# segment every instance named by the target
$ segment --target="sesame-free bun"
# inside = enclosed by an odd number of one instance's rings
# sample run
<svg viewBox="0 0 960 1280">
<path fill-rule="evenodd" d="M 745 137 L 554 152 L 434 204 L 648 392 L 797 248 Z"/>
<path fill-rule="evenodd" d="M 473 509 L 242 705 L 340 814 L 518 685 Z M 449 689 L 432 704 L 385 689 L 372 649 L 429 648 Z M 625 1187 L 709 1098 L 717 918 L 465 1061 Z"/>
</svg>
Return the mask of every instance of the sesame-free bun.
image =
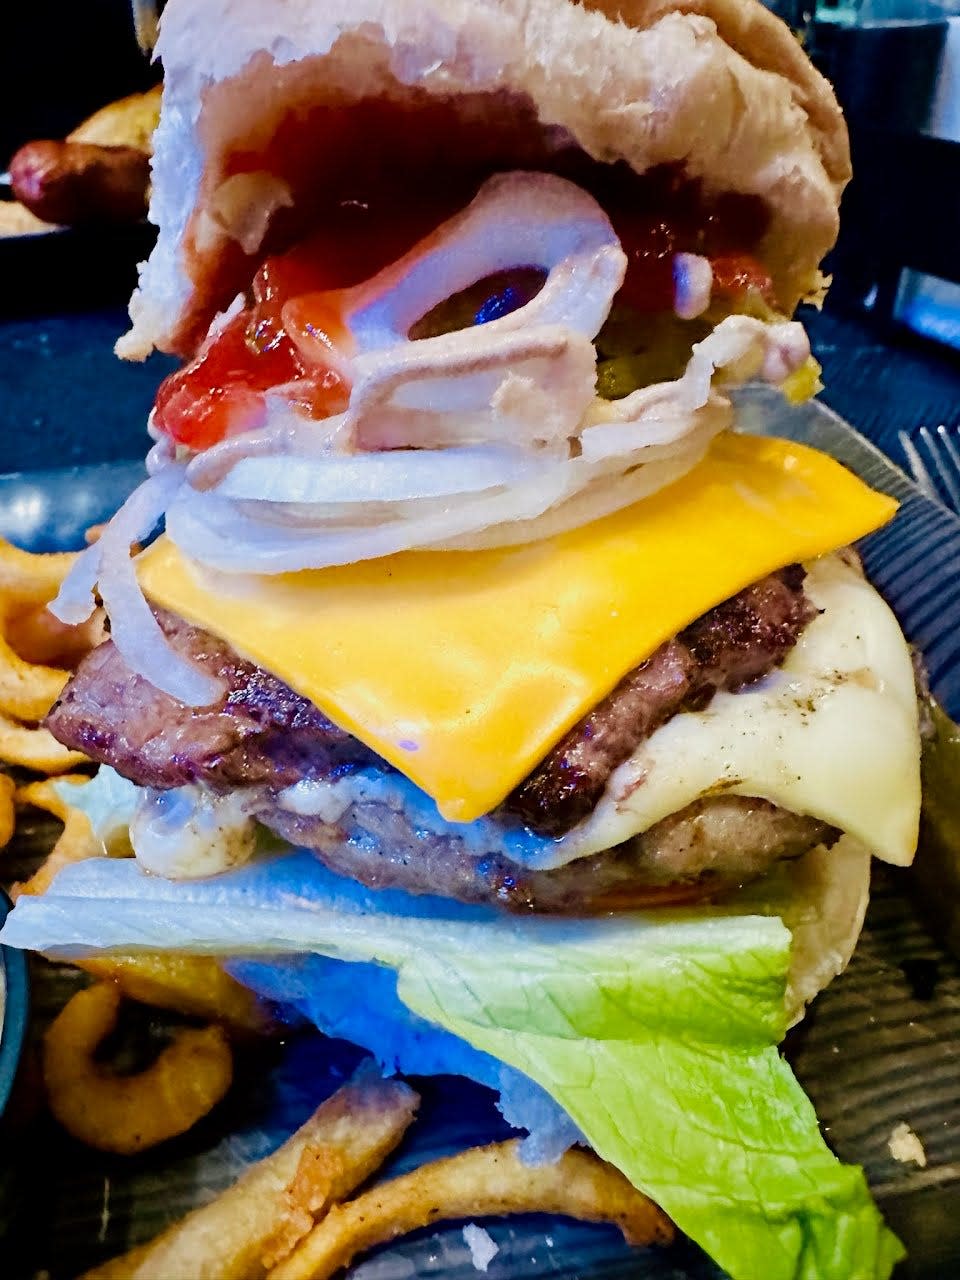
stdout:
<svg viewBox="0 0 960 1280">
<path fill-rule="evenodd" d="M 870 851 L 849 835 L 844 835 L 831 847 L 817 846 L 798 859 L 781 861 L 768 875 L 725 897 L 717 909 L 742 914 L 774 915 L 782 919 L 791 933 L 791 960 L 785 997 L 789 1026 L 801 1021 L 807 1006 L 847 967 L 860 937 L 869 900 L 872 858 Z"/>
<path fill-rule="evenodd" d="M 317 134 L 342 131 L 348 112 L 377 101 L 396 105 L 412 123 L 422 111 L 463 122 L 463 147 L 489 151 L 492 167 L 543 167 L 557 152 L 574 147 L 600 163 L 624 161 L 640 174 L 661 165 L 679 166 L 709 194 L 730 192 L 759 198 L 770 215 L 758 249 L 787 311 L 819 287 L 819 263 L 836 238 L 838 200 L 850 172 L 846 130 L 831 89 L 809 62 L 788 29 L 754 0 L 470 0 L 170 0 L 163 15 L 159 48 L 165 71 L 163 109 L 155 143 L 152 217 L 161 233 L 130 306 L 133 328 L 118 348 L 124 356 L 143 357 L 153 347 L 188 352 L 215 311 L 229 303 L 240 275 L 249 280 L 271 211 L 291 203 L 287 189 L 271 179 L 271 148 L 278 125 L 320 105 L 330 108 L 329 124 L 297 140 L 295 149 L 319 144 Z M 394 155 L 408 147 L 410 168 L 433 166 L 441 182 L 447 154 L 458 145 L 456 130 L 432 148 L 414 124 L 399 138 L 388 141 Z M 322 153 L 322 166 L 364 163 L 354 135 L 348 145 Z M 238 168 L 255 178 L 236 182 Z"/>
</svg>

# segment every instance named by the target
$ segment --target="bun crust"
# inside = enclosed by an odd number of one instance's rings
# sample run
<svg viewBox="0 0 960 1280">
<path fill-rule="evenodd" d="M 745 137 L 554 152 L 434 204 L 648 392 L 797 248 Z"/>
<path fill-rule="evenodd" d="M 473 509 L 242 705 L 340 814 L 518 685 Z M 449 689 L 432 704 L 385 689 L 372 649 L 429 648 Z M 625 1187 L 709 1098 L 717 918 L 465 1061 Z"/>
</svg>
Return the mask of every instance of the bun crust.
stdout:
<svg viewBox="0 0 960 1280">
<path fill-rule="evenodd" d="M 783 862 L 767 876 L 722 899 L 722 910 L 780 916 L 791 933 L 791 960 L 785 999 L 789 1026 L 800 1022 L 810 1002 L 845 969 L 853 954 L 862 930 L 869 899 L 872 853 L 849 835 L 843 835 L 830 849 L 820 845 L 796 860 Z"/>
<path fill-rule="evenodd" d="M 713 21 L 721 38 L 734 50 L 759 69 L 773 73 L 791 83 L 794 99 L 805 113 L 826 173 L 832 182 L 841 190 L 851 176 L 849 145 L 846 125 L 832 87 L 814 66 L 789 28 L 766 7 L 755 0 L 582 0 L 584 7 L 639 28 L 647 27 L 667 13 L 699 14 Z"/>
<path fill-rule="evenodd" d="M 309 101 L 311 92 L 338 107 L 377 98 L 405 106 L 441 102 L 468 111 L 472 121 L 514 119 L 518 165 L 533 138 L 541 149 L 574 145 L 599 162 L 625 161 L 640 174 L 659 165 L 679 165 L 709 193 L 732 192 L 759 197 L 771 214 L 759 251 L 787 309 L 819 288 L 819 263 L 836 238 L 838 198 L 850 173 L 846 131 L 832 92 L 784 25 L 754 0 L 473 0 L 220 0 L 170 0 L 163 17 L 159 50 L 165 66 L 164 104 L 155 144 L 152 218 L 160 227 L 159 239 L 130 306 L 134 329 L 121 343 L 121 354 L 141 358 L 155 345 L 167 350 L 188 347 L 190 327 L 228 300 L 211 295 L 218 259 L 238 250 L 226 233 L 206 225 L 198 244 L 195 231 L 235 152 L 262 149 L 269 169 L 268 143 L 290 100 Z"/>
</svg>

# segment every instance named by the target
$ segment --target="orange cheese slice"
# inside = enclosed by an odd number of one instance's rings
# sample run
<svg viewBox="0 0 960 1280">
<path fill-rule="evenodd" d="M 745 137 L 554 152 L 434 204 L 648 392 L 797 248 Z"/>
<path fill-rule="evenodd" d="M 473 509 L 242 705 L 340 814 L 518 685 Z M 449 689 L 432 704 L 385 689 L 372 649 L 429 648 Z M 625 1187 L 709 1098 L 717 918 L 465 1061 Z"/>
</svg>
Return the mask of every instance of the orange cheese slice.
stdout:
<svg viewBox="0 0 960 1280">
<path fill-rule="evenodd" d="M 633 668 L 695 618 L 774 569 L 832 551 L 874 530 L 894 516 L 897 502 L 871 490 L 834 460 L 809 448 L 777 439 L 726 434 L 715 439 L 705 459 L 681 480 L 636 505 L 575 530 L 532 545 L 475 552 L 410 552 L 342 567 L 276 576 L 237 576 L 205 572 L 164 537 L 138 560 L 140 583 L 149 598 L 229 642 L 240 654 L 273 672 L 428 792 L 448 820 L 468 822 L 493 809 L 565 733 Z"/>
</svg>

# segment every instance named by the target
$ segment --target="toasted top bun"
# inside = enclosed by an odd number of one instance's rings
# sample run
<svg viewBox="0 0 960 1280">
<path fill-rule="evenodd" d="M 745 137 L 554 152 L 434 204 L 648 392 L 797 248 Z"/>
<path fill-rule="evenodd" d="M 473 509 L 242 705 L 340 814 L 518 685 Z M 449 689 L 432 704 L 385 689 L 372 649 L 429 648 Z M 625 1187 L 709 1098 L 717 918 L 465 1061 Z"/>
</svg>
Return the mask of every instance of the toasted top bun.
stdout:
<svg viewBox="0 0 960 1280">
<path fill-rule="evenodd" d="M 563 149 L 576 148 L 598 162 L 626 161 L 638 174 L 663 165 L 679 166 L 709 194 L 730 192 L 760 198 L 769 216 L 758 249 L 786 310 L 819 288 L 819 263 L 836 238 L 838 199 L 850 173 L 846 128 L 831 89 L 806 58 L 790 31 L 755 0 L 468 0 L 171 0 L 163 14 L 159 50 L 166 71 L 163 109 L 155 144 L 152 216 L 161 232 L 131 304 L 132 330 L 118 348 L 123 355 L 142 358 L 154 346 L 188 353 L 216 310 L 228 305 L 240 279 L 247 284 L 272 215 L 291 203 L 290 186 L 275 180 L 277 126 L 321 105 L 332 113 L 293 139 L 293 151 L 316 149 L 316 168 L 332 183 L 345 164 L 360 172 L 366 139 L 421 180 L 465 152 L 492 168 L 541 167 Z M 384 138 L 376 120 L 362 130 L 372 101 L 397 107 L 409 126 Z M 438 111 L 445 134 L 437 141 Z"/>
</svg>

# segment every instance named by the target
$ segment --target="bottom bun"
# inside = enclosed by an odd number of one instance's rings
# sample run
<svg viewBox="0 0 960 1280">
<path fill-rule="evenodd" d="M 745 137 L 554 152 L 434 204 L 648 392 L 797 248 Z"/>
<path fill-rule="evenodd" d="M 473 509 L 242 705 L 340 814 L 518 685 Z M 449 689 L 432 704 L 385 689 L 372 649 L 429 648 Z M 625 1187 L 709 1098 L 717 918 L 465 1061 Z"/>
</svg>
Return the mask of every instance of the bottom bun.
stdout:
<svg viewBox="0 0 960 1280">
<path fill-rule="evenodd" d="M 830 850 L 820 845 L 797 860 L 780 863 L 768 876 L 725 898 L 722 905 L 737 911 L 779 916 L 792 934 L 791 962 L 786 995 L 786 1003 L 790 1027 L 800 1021 L 808 1004 L 848 965 L 862 930 L 869 897 L 871 853 L 852 837 L 845 834 Z"/>
</svg>

